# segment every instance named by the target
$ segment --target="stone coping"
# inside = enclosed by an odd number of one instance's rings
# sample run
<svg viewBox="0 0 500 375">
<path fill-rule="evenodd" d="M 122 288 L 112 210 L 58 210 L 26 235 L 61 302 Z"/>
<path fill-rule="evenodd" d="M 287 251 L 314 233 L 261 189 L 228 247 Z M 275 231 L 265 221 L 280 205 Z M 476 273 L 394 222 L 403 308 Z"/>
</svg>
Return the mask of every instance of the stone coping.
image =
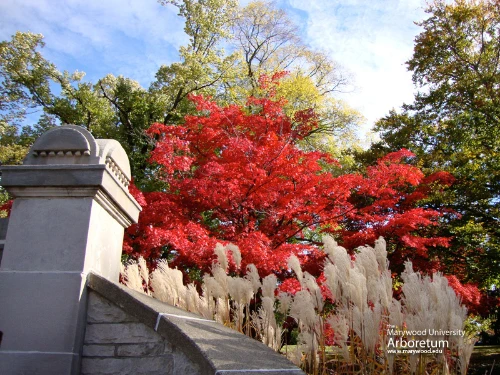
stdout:
<svg viewBox="0 0 500 375">
<path fill-rule="evenodd" d="M 119 307 L 142 323 L 158 332 L 160 335 L 176 345 L 177 349 L 181 351 L 192 361 L 198 364 L 203 375 L 304 375 L 306 374 L 284 357 L 261 343 L 214 321 L 205 319 L 199 316 L 177 308 L 116 283 L 110 281 L 94 273 L 89 273 L 87 281 L 88 287 Z"/>
</svg>

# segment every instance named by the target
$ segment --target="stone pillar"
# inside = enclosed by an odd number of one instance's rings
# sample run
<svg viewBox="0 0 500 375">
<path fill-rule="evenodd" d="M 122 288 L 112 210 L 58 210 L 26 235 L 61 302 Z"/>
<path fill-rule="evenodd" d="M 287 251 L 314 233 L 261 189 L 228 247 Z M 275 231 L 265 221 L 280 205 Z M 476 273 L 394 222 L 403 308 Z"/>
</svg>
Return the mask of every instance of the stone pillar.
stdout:
<svg viewBox="0 0 500 375">
<path fill-rule="evenodd" d="M 79 372 L 81 351 L 85 324 L 86 300 L 86 278 L 90 270 L 112 281 L 118 282 L 124 229 L 137 220 L 141 208 L 129 193 L 130 167 L 126 153 L 118 142 L 113 140 L 95 140 L 89 132 L 78 126 L 68 125 L 50 129 L 36 141 L 22 165 L 2 167 L 1 183 L 15 198 L 10 218 L 0 270 L 0 374 L 74 374 Z"/>
</svg>

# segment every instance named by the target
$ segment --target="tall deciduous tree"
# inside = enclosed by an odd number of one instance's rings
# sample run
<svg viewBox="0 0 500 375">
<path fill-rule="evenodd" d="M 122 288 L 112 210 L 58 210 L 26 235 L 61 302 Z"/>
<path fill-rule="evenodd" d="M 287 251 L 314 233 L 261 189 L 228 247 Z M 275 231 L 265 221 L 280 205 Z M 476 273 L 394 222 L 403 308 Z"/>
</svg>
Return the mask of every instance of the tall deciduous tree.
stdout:
<svg viewBox="0 0 500 375">
<path fill-rule="evenodd" d="M 216 96 L 225 82 L 234 79 L 234 67 L 237 56 L 233 54 L 227 55 L 223 48 L 223 44 L 230 36 L 230 28 L 237 10 L 238 2 L 234 0 L 158 0 L 163 5 L 172 5 L 178 8 L 179 15 L 185 19 L 185 26 L 184 30 L 189 39 L 188 44 L 179 49 L 180 61 L 169 65 L 162 65 L 156 75 L 156 81 L 152 83 L 151 90 L 162 94 L 167 98 L 163 122 L 170 123 L 178 121 L 193 108 L 187 98 L 188 94 L 195 93 Z"/>
<path fill-rule="evenodd" d="M 430 4 L 427 10 L 429 17 L 419 24 L 424 30 L 416 37 L 413 57 L 407 63 L 409 70 L 413 72 L 413 81 L 420 90 L 412 104 L 404 105 L 400 114 L 394 111 L 377 123 L 376 130 L 380 131 L 382 142 L 373 146 L 370 152 L 372 159 L 380 153 L 405 147 L 417 154 L 425 171 L 445 170 L 454 175 L 456 179 L 453 189 L 427 202 L 428 206 L 446 205 L 453 209 L 459 219 L 446 222 L 447 234 L 455 237 L 453 245 L 447 253 L 449 270 L 462 276 L 488 285 L 499 281 L 500 257 L 499 205 L 500 193 L 500 6 L 497 0 L 457 0 L 452 3 L 439 0 Z"/>
<path fill-rule="evenodd" d="M 213 248 L 217 242 L 232 242 L 240 247 L 244 265 L 254 263 L 263 274 L 272 272 L 285 277 L 288 269 L 286 263 L 291 253 L 300 256 L 309 272 L 320 275 L 322 260 L 318 250 L 322 233 L 330 233 L 350 247 L 371 243 L 381 234 L 392 244 L 391 256 L 398 264 L 407 257 L 421 260 L 420 265 L 439 267 L 439 262 L 428 258 L 428 247 L 447 244 L 447 239 L 428 235 L 428 231 L 435 225 L 440 215 L 436 210 L 416 207 L 416 202 L 424 198 L 432 180 L 446 184 L 446 174 L 434 175 L 429 181 L 419 169 L 404 162 L 413 155 L 406 151 L 390 154 L 363 174 L 350 174 L 334 177 L 327 169 L 336 163 L 328 154 L 315 151 L 305 151 L 298 146 L 299 142 L 319 125 L 316 115 L 311 111 L 296 112 L 293 119 L 288 117 L 283 108 L 283 101 L 274 100 L 272 95 L 260 99 L 250 98 L 245 106 L 234 105 L 222 107 L 199 96 L 191 96 L 199 114 L 186 116 L 183 124 L 176 126 L 156 124 L 149 129 L 150 135 L 159 139 L 150 161 L 157 166 L 157 177 L 164 181 L 165 190 L 145 194 L 141 197 L 144 208 L 139 223 L 128 230 L 125 252 L 153 259 L 168 257 L 191 277 L 196 278 L 198 272 L 209 268 L 213 259 Z"/>
<path fill-rule="evenodd" d="M 359 124 L 361 118 L 359 114 L 352 116 L 355 112 L 332 95 L 336 93 L 349 90 L 349 77 L 344 68 L 320 51 L 313 50 L 306 45 L 300 36 L 299 28 L 282 9 L 277 9 L 272 1 L 254 1 L 239 11 L 233 25 L 233 44 L 240 53 L 241 57 L 239 68 L 240 72 L 236 81 L 228 83 L 228 92 L 237 103 L 240 97 L 243 105 L 247 96 L 260 96 L 260 77 L 264 75 L 271 76 L 277 72 L 288 71 L 277 91 L 277 96 L 286 98 L 288 103 L 284 107 L 287 114 L 292 118 L 295 111 L 314 109 L 319 116 L 320 124 L 314 132 L 325 134 L 349 130 Z M 340 125 L 339 118 L 344 120 Z"/>
</svg>

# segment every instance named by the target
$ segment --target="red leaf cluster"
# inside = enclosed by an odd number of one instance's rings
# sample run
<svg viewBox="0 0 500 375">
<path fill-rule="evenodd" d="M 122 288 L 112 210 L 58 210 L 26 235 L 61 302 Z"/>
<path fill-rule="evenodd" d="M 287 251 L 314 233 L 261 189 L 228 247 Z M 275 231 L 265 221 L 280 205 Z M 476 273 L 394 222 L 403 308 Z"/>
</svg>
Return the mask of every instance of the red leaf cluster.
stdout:
<svg viewBox="0 0 500 375">
<path fill-rule="evenodd" d="M 419 169 L 405 162 L 414 155 L 405 150 L 387 155 L 363 174 L 350 174 L 334 177 L 324 166 L 338 163 L 328 155 L 320 152 L 307 152 L 298 147 L 298 142 L 318 125 L 316 115 L 311 111 L 300 112 L 292 120 L 286 116 L 279 101 L 272 101 L 272 95 L 268 98 L 250 98 L 246 107 L 233 105 L 223 108 L 199 95 L 190 97 L 200 113 L 185 117 L 185 124 L 177 126 L 154 124 L 147 132 L 158 141 L 150 161 L 156 166 L 157 177 L 164 181 L 166 188 L 162 191 L 143 194 L 141 221 L 128 229 L 124 249 L 128 253 L 152 259 L 168 255 L 182 270 L 208 270 L 213 260 L 213 250 L 217 242 L 226 243 L 231 242 L 239 246 L 243 259 L 242 270 L 250 263 L 255 264 L 262 276 L 273 272 L 285 278 L 288 272 L 286 262 L 291 253 L 298 255 L 309 272 L 320 275 L 322 259 L 318 252 L 319 234 L 331 233 L 349 248 L 372 243 L 381 235 L 397 244 L 394 251 L 404 254 L 414 252 L 425 258 L 429 246 L 447 246 L 447 239 L 428 236 L 423 229 L 437 224 L 440 213 L 434 210 L 416 207 L 416 202 L 427 196 L 427 185 L 438 180 L 443 184 L 450 183 L 447 175 L 435 175 L 428 182 Z"/>
<path fill-rule="evenodd" d="M 468 283 L 462 284 L 459 280 L 455 275 L 447 275 L 448 284 L 452 287 L 455 292 L 461 299 L 463 304 L 467 306 L 469 313 L 483 315 L 489 311 L 494 305 L 497 301 L 493 298 L 489 298 L 489 297 L 481 293 L 481 292 L 476 284 Z"/>
</svg>

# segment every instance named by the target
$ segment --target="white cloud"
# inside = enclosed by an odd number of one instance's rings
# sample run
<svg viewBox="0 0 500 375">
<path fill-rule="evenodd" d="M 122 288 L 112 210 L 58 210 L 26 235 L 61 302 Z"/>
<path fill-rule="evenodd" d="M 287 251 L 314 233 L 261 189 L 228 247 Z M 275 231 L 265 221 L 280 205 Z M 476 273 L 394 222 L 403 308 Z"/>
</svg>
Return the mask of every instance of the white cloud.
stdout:
<svg viewBox="0 0 500 375">
<path fill-rule="evenodd" d="M 62 69 L 69 69 L 67 64 L 78 70 L 88 71 L 92 79 L 96 79 L 108 73 L 122 74 L 138 80 L 145 85 L 149 83 L 160 65 L 177 59 L 177 51 L 179 46 L 186 43 L 187 39 L 183 31 L 183 20 L 177 16 L 177 11 L 173 6 L 163 7 L 155 1 L 127 0 L 3 0 L 0 4 L 0 39 L 5 40 L 17 31 L 30 31 L 44 34 L 46 45 L 44 55 Z"/>
<path fill-rule="evenodd" d="M 307 21 L 303 28 L 308 43 L 314 48 L 325 50 L 334 59 L 353 73 L 356 88 L 354 93 L 343 95 L 343 99 L 359 110 L 367 119 L 363 132 L 369 130 L 377 119 L 387 114 L 390 109 L 399 107 L 404 102 L 411 102 L 414 90 L 410 75 L 404 64 L 412 55 L 414 38 L 420 29 L 413 23 L 426 17 L 423 11 L 424 3 L 420 0 L 401 0 L 397 1 L 375 0 L 339 0 L 334 2 L 329 0 L 316 0 L 307 2 L 300 0 L 290 0 L 289 4 L 298 10 Z"/>
</svg>

